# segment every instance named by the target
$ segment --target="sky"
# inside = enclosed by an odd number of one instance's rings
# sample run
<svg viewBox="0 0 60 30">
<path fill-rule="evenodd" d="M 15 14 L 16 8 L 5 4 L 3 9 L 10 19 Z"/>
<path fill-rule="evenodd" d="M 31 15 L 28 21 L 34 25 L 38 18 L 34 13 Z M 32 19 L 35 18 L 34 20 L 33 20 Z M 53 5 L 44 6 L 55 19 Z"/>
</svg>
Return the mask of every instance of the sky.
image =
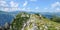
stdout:
<svg viewBox="0 0 60 30">
<path fill-rule="evenodd" d="M 0 0 L 0 11 L 12 12 L 13 11 L 21 11 L 34 12 L 60 12 L 60 0 Z"/>
</svg>

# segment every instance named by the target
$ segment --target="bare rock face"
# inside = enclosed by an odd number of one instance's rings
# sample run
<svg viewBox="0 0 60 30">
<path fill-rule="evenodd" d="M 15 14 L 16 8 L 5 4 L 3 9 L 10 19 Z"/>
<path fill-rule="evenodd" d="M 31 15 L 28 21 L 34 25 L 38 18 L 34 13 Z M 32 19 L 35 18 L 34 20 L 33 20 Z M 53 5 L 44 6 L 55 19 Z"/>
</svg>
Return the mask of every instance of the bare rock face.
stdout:
<svg viewBox="0 0 60 30">
<path fill-rule="evenodd" d="M 0 30 L 2 30 L 2 27 L 0 25 Z"/>
<path fill-rule="evenodd" d="M 4 26 L 4 28 L 5 30 L 9 30 L 10 28 L 10 24 L 6 22 Z"/>
</svg>

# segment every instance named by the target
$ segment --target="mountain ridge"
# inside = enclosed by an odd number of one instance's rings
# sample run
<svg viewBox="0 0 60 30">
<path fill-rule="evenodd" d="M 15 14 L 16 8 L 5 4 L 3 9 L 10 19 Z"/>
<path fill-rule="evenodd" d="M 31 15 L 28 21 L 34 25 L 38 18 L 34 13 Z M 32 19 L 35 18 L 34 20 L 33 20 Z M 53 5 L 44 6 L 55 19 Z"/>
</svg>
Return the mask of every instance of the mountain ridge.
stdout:
<svg viewBox="0 0 60 30">
<path fill-rule="evenodd" d="M 38 14 L 30 14 L 30 15 L 25 13 L 21 13 L 17 15 L 12 24 L 13 25 L 12 28 L 16 30 L 60 30 L 60 24 L 52 21 L 49 20 L 51 19 L 43 18 L 44 17 L 40 14 L 42 16 L 38 16 Z M 28 18 L 28 19 L 27 20 L 27 18 Z M 14 27 L 16 28 L 13 28 Z"/>
</svg>

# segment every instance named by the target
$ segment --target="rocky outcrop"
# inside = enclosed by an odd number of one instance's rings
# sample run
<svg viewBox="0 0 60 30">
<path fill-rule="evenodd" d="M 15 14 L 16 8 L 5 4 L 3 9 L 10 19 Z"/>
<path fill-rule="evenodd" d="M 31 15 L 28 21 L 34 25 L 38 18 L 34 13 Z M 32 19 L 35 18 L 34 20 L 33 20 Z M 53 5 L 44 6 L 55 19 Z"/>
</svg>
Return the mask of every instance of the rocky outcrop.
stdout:
<svg viewBox="0 0 60 30">
<path fill-rule="evenodd" d="M 0 30 L 10 30 L 10 24 L 8 23 L 4 23 L 6 24 L 2 27 L 3 26 L 0 26 Z"/>
</svg>

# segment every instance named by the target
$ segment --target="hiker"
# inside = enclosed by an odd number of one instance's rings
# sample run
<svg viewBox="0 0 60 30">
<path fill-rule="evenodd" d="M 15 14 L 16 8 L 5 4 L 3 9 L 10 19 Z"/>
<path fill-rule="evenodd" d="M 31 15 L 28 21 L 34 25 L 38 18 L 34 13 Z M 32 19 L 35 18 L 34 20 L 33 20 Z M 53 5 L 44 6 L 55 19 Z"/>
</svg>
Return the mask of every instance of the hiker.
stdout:
<svg viewBox="0 0 60 30">
<path fill-rule="evenodd" d="M 40 16 L 40 20 L 42 18 L 41 14 Z"/>
</svg>

